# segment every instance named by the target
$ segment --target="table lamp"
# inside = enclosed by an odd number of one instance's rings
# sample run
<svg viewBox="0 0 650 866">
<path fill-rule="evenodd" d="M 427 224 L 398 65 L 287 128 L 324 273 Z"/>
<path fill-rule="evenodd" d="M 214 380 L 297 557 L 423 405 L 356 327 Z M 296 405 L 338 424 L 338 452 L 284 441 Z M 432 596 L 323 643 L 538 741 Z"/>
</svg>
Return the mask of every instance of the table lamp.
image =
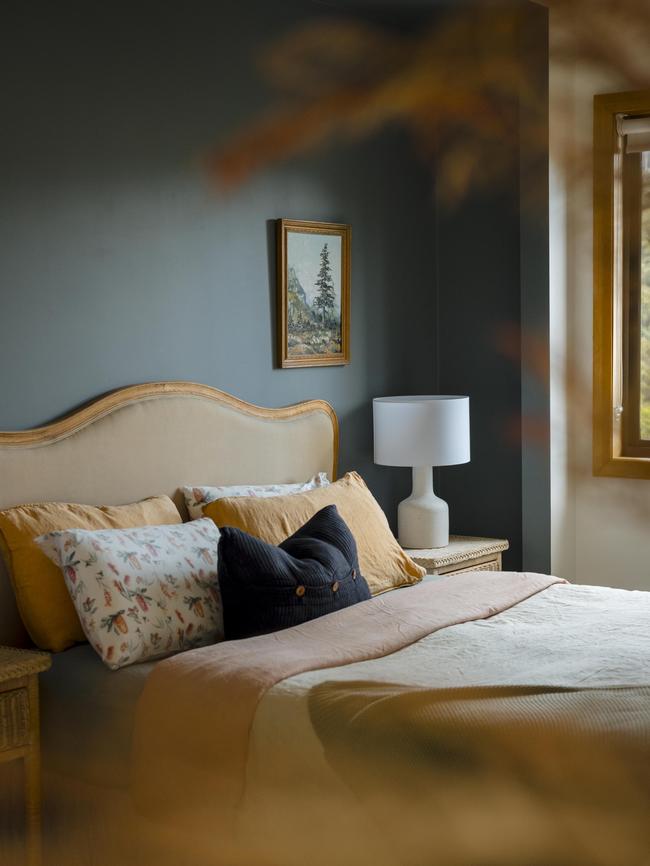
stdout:
<svg viewBox="0 0 650 866">
<path fill-rule="evenodd" d="M 374 462 L 381 465 L 413 467 L 413 487 L 411 495 L 400 503 L 398 509 L 398 538 L 402 547 L 420 549 L 444 547 L 449 544 L 449 515 L 447 503 L 435 495 L 433 487 L 433 467 L 468 463 L 470 455 L 469 396 L 422 395 L 382 397 L 373 399 L 374 441 Z"/>
</svg>

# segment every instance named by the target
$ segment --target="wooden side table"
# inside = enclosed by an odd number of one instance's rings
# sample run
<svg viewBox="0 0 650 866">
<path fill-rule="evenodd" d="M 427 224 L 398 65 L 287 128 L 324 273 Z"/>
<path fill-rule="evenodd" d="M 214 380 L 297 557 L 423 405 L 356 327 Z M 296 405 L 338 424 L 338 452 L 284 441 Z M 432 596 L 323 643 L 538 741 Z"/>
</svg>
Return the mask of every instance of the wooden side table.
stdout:
<svg viewBox="0 0 650 866">
<path fill-rule="evenodd" d="M 0 646 L 0 762 L 23 759 L 24 765 L 27 848 L 27 863 L 31 866 L 39 866 L 41 857 L 40 817 L 41 813 L 40 742 L 38 685 L 38 674 L 51 666 L 50 656 L 46 653 L 22 650 Z"/>
<path fill-rule="evenodd" d="M 428 574 L 440 575 L 476 571 L 500 571 L 502 567 L 502 552 L 509 548 L 509 542 L 504 539 L 497 539 L 462 536 L 450 536 L 449 545 L 443 548 L 423 549 L 405 549 L 406 553 L 419 565 L 425 568 Z"/>
</svg>

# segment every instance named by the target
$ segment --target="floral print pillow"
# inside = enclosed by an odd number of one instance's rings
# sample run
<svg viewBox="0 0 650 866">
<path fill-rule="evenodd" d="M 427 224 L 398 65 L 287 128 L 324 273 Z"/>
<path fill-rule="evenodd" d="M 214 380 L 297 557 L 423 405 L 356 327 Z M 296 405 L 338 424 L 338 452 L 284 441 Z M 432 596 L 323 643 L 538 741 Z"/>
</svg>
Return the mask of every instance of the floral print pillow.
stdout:
<svg viewBox="0 0 650 866">
<path fill-rule="evenodd" d="M 250 496 L 255 497 L 272 497 L 305 492 L 320 487 L 328 486 L 330 482 L 326 473 L 321 472 L 310 479 L 306 482 L 285 484 L 224 486 L 218 487 L 187 486 L 182 489 L 191 520 L 195 520 L 203 517 L 203 508 L 208 504 L 221 498 Z"/>
<path fill-rule="evenodd" d="M 223 614 L 217 574 L 219 532 L 213 522 L 208 518 L 181 525 L 148 526 L 134 529 L 57 531 L 38 537 L 36 542 L 47 556 L 59 566 L 87 638 L 106 665 L 113 670 L 138 662 L 158 658 L 191 648 L 213 643 L 223 639 Z"/>
</svg>

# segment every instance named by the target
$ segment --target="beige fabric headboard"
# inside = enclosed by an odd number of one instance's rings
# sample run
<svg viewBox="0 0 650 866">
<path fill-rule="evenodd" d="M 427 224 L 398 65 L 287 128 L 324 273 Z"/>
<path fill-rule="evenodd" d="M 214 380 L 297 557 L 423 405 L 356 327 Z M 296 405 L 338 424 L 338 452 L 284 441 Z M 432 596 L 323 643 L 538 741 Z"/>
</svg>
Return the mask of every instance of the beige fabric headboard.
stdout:
<svg viewBox="0 0 650 866">
<path fill-rule="evenodd" d="M 18 432 L 0 433 L 0 510 L 23 502 L 62 501 L 92 504 L 122 504 L 163 493 L 171 496 L 186 515 L 179 488 L 186 485 L 254 484 L 303 481 L 322 470 L 335 478 L 338 450 L 338 422 L 332 407 L 319 399 L 279 409 L 259 408 L 211 387 L 186 382 L 163 382 L 123 388 L 46 427 Z M 4 564 L 0 563 L 0 644 L 21 645 L 27 640 L 16 609 Z"/>
</svg>

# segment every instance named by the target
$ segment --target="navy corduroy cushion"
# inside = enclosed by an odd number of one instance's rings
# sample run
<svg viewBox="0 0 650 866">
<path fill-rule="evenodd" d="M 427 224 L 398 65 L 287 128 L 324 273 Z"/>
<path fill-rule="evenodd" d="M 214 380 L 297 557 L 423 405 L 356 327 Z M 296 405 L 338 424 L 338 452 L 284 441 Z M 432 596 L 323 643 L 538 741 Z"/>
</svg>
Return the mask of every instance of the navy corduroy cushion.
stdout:
<svg viewBox="0 0 650 866">
<path fill-rule="evenodd" d="M 356 541 L 335 505 L 329 505 L 318 512 L 296 532 L 276 547 L 239 529 L 228 527 L 222 528 L 218 549 L 218 573 L 223 605 L 225 639 L 237 639 L 288 628 L 370 598 L 369 588 L 359 569 Z"/>
</svg>

